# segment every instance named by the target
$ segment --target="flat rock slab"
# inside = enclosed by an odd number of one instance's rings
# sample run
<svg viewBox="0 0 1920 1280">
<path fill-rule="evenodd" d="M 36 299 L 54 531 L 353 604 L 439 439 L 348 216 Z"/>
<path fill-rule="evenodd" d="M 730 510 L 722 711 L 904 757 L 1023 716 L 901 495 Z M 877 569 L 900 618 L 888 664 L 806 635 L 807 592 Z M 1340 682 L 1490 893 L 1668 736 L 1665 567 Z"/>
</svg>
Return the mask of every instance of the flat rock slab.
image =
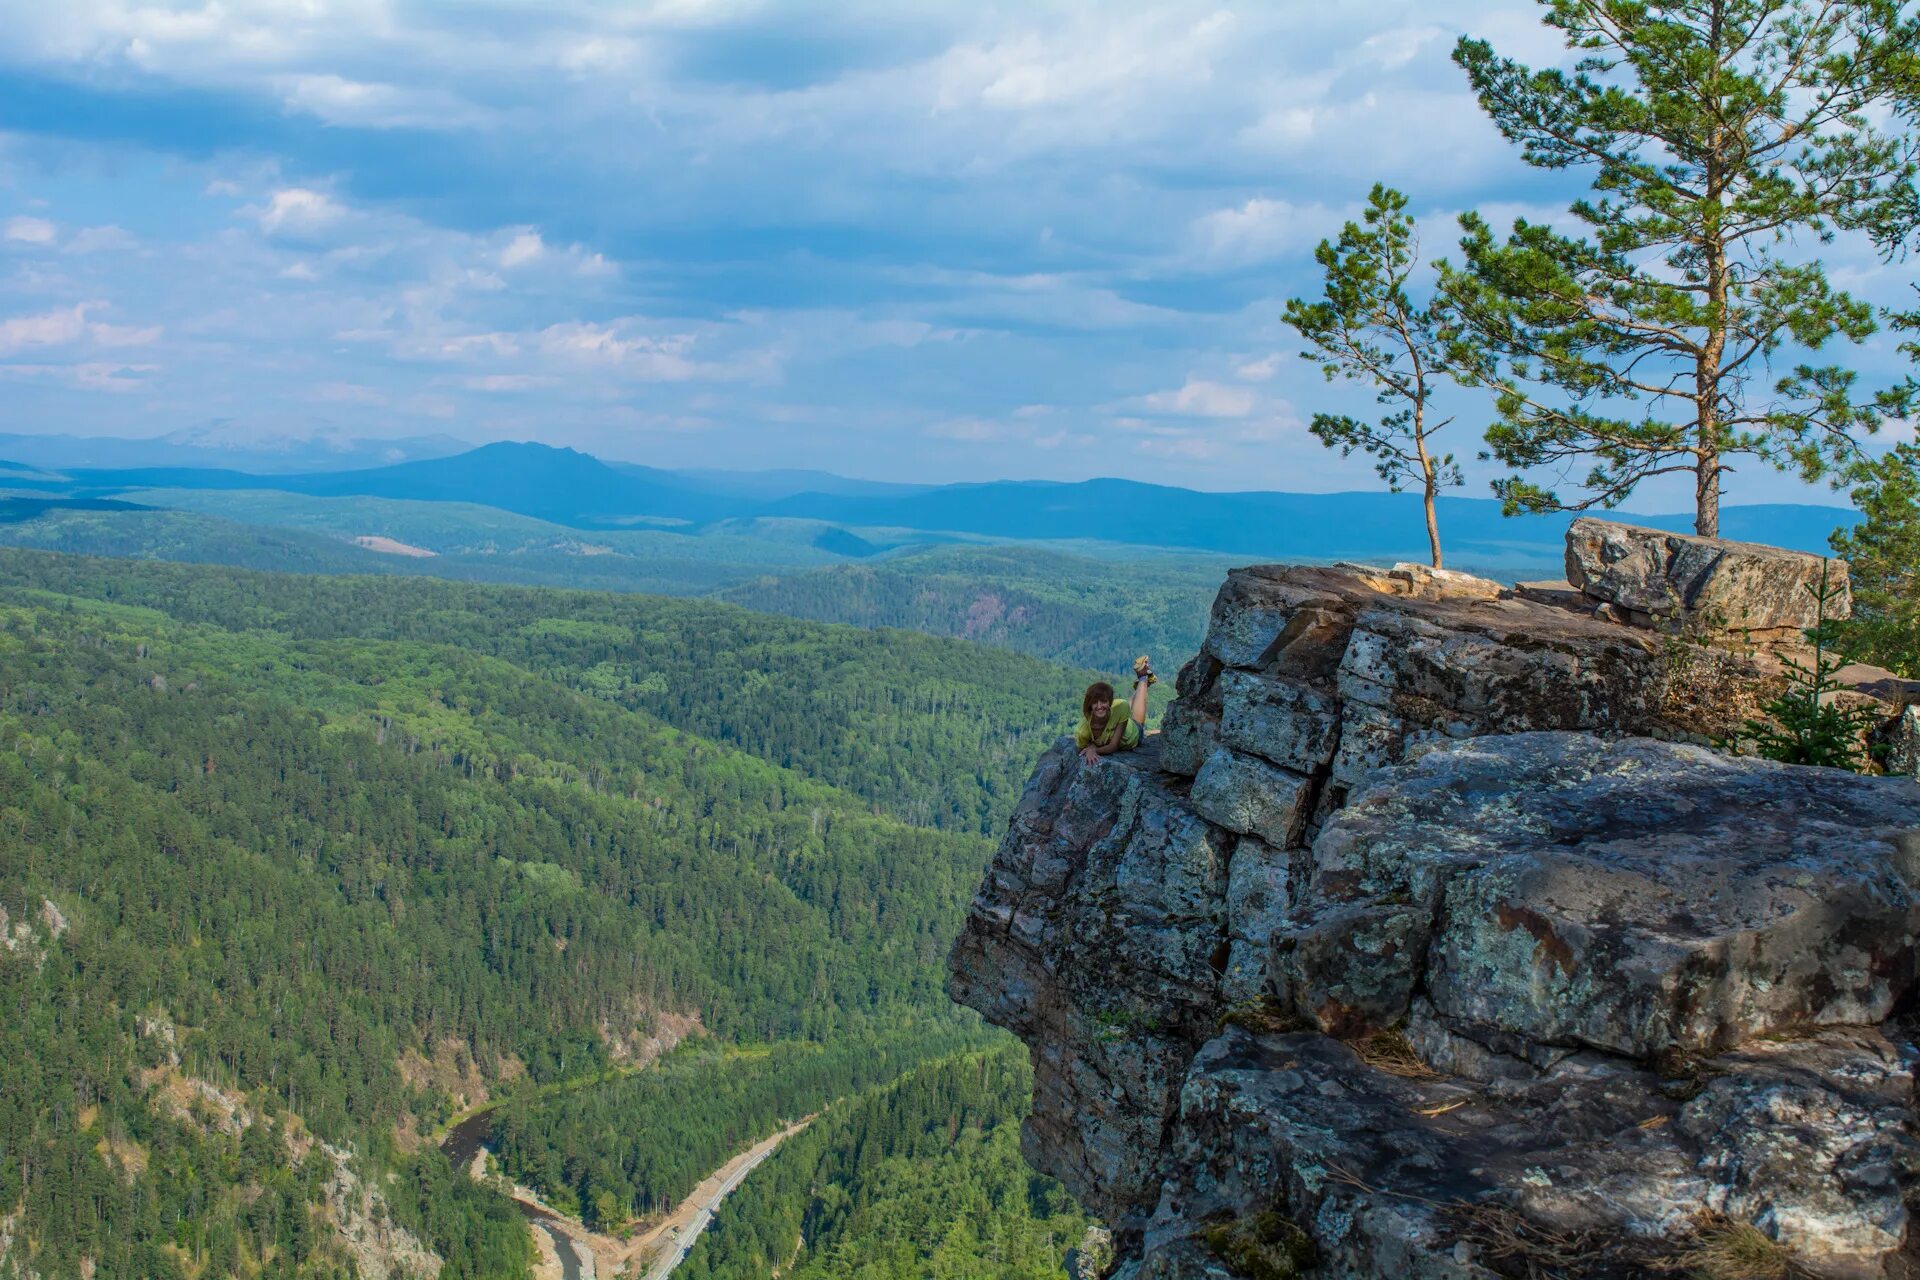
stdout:
<svg viewBox="0 0 1920 1280">
<path fill-rule="evenodd" d="M 1845 618 L 1851 609 L 1846 562 L 1757 544 L 1705 538 L 1584 517 L 1569 527 L 1566 553 L 1567 579 L 1586 596 L 1650 618 L 1690 622 L 1716 631 L 1773 631 L 1803 629 L 1815 625 L 1818 611 L 1812 588 L 1819 586 L 1824 562 L 1828 587 L 1836 593 L 1826 609 L 1828 618 Z"/>
<path fill-rule="evenodd" d="M 1281 932 L 1277 966 L 1299 1010 L 1335 1031 L 1404 1018 L 1415 989 L 1424 989 L 1441 1020 L 1458 1029 L 1528 1045 L 1590 1047 L 1645 1059 L 1673 1050 L 1711 1053 L 1759 1036 L 1816 1026 L 1879 1023 L 1915 984 L 1920 908 L 1920 788 L 1908 780 L 1793 767 L 1641 739 L 1606 742 L 1583 734 L 1535 733 L 1452 742 L 1375 775 L 1325 827 L 1312 849 L 1312 879 L 1297 923 Z"/>
</svg>

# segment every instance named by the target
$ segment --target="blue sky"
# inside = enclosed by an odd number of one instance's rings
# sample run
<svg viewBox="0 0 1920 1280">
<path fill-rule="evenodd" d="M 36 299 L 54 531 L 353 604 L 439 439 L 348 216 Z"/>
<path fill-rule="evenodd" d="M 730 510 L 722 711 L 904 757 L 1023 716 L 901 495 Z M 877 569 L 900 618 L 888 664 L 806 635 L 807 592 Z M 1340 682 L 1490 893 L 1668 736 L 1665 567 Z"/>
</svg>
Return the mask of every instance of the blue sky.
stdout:
<svg viewBox="0 0 1920 1280">
<path fill-rule="evenodd" d="M 1442 253 L 1459 209 L 1550 217 L 1574 188 L 1524 166 L 1482 117 L 1447 55 L 1462 32 L 1537 63 L 1563 56 L 1530 3 L 1158 4 L 772 4 L 727 0 L 590 3 L 586 0 L 0 0 L 0 430 L 148 436 L 209 427 L 243 435 L 341 427 L 356 435 L 534 439 L 667 466 L 812 466 L 880 479 L 1130 476 L 1212 489 L 1373 487 L 1371 469 L 1324 451 L 1304 428 L 1315 409 L 1351 404 L 1302 362 L 1278 317 L 1286 298 L 1313 289 L 1311 252 L 1381 179 L 1408 190 Z M 1730 481 L 1730 501 L 1835 498 L 1786 479 L 1745 471 Z M 1907 276 L 1845 252 L 1828 256 L 1866 295 L 1895 300 Z M 1679 486 L 1633 504 L 1643 510 L 1687 506 Z M 1859 356 L 1877 374 L 1897 367 L 1883 343 Z M 1454 446 L 1470 453 L 1470 406 Z"/>
</svg>

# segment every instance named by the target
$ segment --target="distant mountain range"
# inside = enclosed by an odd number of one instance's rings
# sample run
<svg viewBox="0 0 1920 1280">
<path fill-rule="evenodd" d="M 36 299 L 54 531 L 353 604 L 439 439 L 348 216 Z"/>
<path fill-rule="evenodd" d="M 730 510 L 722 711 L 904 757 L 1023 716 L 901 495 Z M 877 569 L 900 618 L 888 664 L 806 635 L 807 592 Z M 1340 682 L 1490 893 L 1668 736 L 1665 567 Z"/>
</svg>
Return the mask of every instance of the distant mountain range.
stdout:
<svg viewBox="0 0 1920 1280">
<path fill-rule="evenodd" d="M 849 530 L 881 528 L 1024 541 L 1079 541 L 1190 549 L 1257 558 L 1309 560 L 1423 558 L 1425 549 L 1417 496 L 1374 491 L 1312 494 L 1272 492 L 1211 493 L 1111 478 L 1071 483 L 1009 481 L 924 487 L 883 485 L 809 472 L 678 472 L 631 464 L 610 464 L 572 449 L 500 442 L 455 455 L 371 468 L 270 475 L 229 468 L 136 467 L 64 469 L 74 496 L 102 498 L 141 489 L 233 490 L 270 488 L 317 497 L 360 496 L 481 504 L 579 529 L 664 528 L 695 532 L 718 521 L 781 516 L 821 521 Z M 1568 515 L 1505 517 L 1492 499 L 1442 498 L 1441 527 L 1451 562 L 1467 568 L 1529 566 L 1545 569 L 1557 563 Z M 1848 509 L 1804 503 L 1726 507 L 1722 535 L 1810 551 L 1825 551 L 1829 534 L 1856 518 Z M 1691 529 L 1691 515 L 1615 513 L 1612 518 L 1680 531 Z M 841 554 L 859 554 L 856 536 L 834 548 Z"/>
</svg>

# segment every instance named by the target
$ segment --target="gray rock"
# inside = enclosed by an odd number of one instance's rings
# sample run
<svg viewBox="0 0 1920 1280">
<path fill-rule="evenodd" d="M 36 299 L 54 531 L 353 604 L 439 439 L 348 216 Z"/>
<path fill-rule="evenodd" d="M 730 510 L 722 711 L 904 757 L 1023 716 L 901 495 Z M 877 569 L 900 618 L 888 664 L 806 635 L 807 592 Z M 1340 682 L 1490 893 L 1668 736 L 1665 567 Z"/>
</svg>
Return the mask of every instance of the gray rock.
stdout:
<svg viewBox="0 0 1920 1280">
<path fill-rule="evenodd" d="M 1637 614 L 1722 631 L 1796 631 L 1816 624 L 1816 602 L 1811 590 L 1821 582 L 1822 557 L 1762 545 L 1698 537 L 1583 517 L 1574 521 L 1567 534 L 1567 579 L 1591 599 Z M 1846 562 L 1830 558 L 1825 561 L 1829 587 L 1838 592 L 1826 611 L 1831 618 L 1845 618 L 1851 609 Z"/>
<path fill-rule="evenodd" d="M 1415 598 L 1435 600 L 1460 599 L 1494 600 L 1500 597 L 1506 589 L 1499 582 L 1453 570 L 1436 569 L 1428 565 L 1412 562 L 1401 562 L 1394 565 L 1385 575 L 1396 584 L 1398 592 Z"/>
<path fill-rule="evenodd" d="M 1310 774 L 1329 764 L 1339 740 L 1340 710 L 1334 698 L 1301 681 L 1278 679 L 1240 671 L 1223 672 L 1219 680 L 1222 709 L 1218 732 L 1219 740 L 1237 750 L 1254 754 L 1299 773 Z"/>
<path fill-rule="evenodd" d="M 1198 699 L 1182 698 L 1175 701 L 1162 716 L 1159 736 L 1162 740 L 1160 760 L 1161 768 L 1167 772 L 1189 777 L 1196 774 L 1219 744 L 1219 715 L 1204 708 Z"/>
<path fill-rule="evenodd" d="M 1902 1195 L 1912 1184 L 1920 1149 L 1913 1136 L 1914 1054 L 1910 1045 L 1895 1045 L 1877 1032 L 1845 1028 L 1796 1044 L 1757 1042 L 1713 1061 L 1716 1074 L 1676 1118 L 1677 1133 L 1701 1152 L 1697 1168 L 1711 1179 L 1705 1207 L 1738 1220 L 1756 1223 L 1825 1274 L 1879 1276 L 1883 1259 L 1901 1248 L 1910 1224 Z"/>
<path fill-rule="evenodd" d="M 1267 979 L 1269 938 L 1284 922 L 1289 911 L 1290 856 L 1249 836 L 1237 842 L 1229 867 L 1226 907 L 1229 950 L 1222 982 L 1222 998 L 1228 1005 L 1245 1004 L 1263 996 Z"/>
<path fill-rule="evenodd" d="M 1680 742 L 1722 739 L 1777 677 L 1764 662 L 1563 607 L 1392 571 L 1264 567 L 1233 571 L 1216 601 L 1205 649 L 1177 675 L 1178 698 L 1143 750 L 1085 767 L 1064 742 L 1042 758 L 952 952 L 950 991 L 1032 1047 L 1036 1090 L 1022 1149 L 1114 1226 L 1118 1277 L 1227 1280 L 1206 1224 L 1279 1208 L 1314 1238 L 1326 1275 L 1445 1280 L 1526 1273 L 1617 1280 L 1678 1266 L 1704 1212 L 1758 1227 L 1811 1276 L 1914 1280 L 1898 1259 L 1920 1254 L 1904 1206 L 1917 1199 L 1910 1045 L 1895 1012 L 1920 1002 L 1920 786 L 1724 757 Z M 1516 1239 L 1572 1252 L 1546 1263 L 1510 1252 Z M 1920 743 L 1920 716 L 1899 730 Z"/>
<path fill-rule="evenodd" d="M 1236 837 L 1198 818 L 1144 752 L 1113 756 L 1089 767 L 1064 739 L 1044 756 L 1020 802 L 949 959 L 949 993 L 1034 1046 L 1035 1099 L 1023 1132 L 1023 1149 L 1035 1165 L 1058 1177 L 1088 1205 L 1118 1228 L 1150 1206 L 1159 1181 L 1163 1128 L 1173 1113 L 1188 1061 L 1220 1017 L 1219 968 L 1225 966 L 1227 871 Z"/>
<path fill-rule="evenodd" d="M 1591 1053 L 1473 1087 L 1439 1075 L 1415 1080 L 1377 1070 L 1340 1042 L 1310 1033 L 1258 1036 L 1230 1027 L 1195 1055 L 1170 1141 L 1172 1175 L 1143 1234 L 1137 1275 L 1202 1276 L 1216 1263 L 1200 1239 L 1205 1222 L 1246 1216 L 1274 1204 L 1313 1235 L 1324 1274 L 1357 1277 L 1490 1278 L 1499 1225 L 1575 1240 L 1585 1268 L 1552 1275 L 1653 1275 L 1678 1263 L 1698 1214 L 1712 1211 L 1757 1224 L 1788 1248 L 1803 1271 L 1823 1277 L 1877 1277 L 1909 1229 L 1902 1194 L 1914 1186 L 1915 1142 L 1909 1131 L 1913 1052 L 1868 1029 L 1834 1031 L 1794 1044 L 1764 1044 L 1699 1065 L 1710 1081 L 1692 1102 L 1676 1102 L 1659 1071 Z"/>
<path fill-rule="evenodd" d="M 1889 771 L 1920 781 L 1920 705 L 1909 705 L 1894 724 L 1889 760 Z"/>
<path fill-rule="evenodd" d="M 1373 776 L 1317 838 L 1303 920 L 1277 937 L 1286 976 L 1302 1013 L 1350 1031 L 1404 1018 L 1414 984 L 1423 985 L 1443 1020 L 1540 1044 L 1595 1047 L 1642 1058 L 1670 1050 L 1711 1051 L 1784 1029 L 1881 1021 L 1916 980 L 1913 940 L 1920 932 L 1920 795 L 1909 782 L 1732 759 L 1700 748 L 1638 740 L 1609 743 L 1580 734 L 1525 734 L 1453 743 Z M 1329 999 L 1343 1006 L 1330 1017 L 1318 1005 Z"/>
<path fill-rule="evenodd" d="M 1191 803 L 1195 813 L 1233 832 L 1255 836 L 1282 850 L 1295 844 L 1304 830 L 1313 804 L 1311 779 L 1261 760 L 1220 748 L 1215 750 L 1192 781 Z"/>
</svg>

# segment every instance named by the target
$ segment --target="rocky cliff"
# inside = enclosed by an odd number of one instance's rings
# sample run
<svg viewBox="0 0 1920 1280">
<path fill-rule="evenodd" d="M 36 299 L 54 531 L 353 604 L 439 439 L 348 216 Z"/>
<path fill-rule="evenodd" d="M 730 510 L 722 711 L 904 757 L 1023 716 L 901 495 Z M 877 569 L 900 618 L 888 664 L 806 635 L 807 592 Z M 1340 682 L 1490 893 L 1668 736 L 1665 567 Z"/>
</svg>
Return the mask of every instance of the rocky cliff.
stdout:
<svg viewBox="0 0 1920 1280">
<path fill-rule="evenodd" d="M 1037 1076 L 1024 1150 L 1114 1225 L 1121 1277 L 1286 1276 L 1309 1264 L 1339 1277 L 1634 1276 L 1675 1269 L 1725 1275 L 1907 1276 L 1909 1196 L 1920 1173 L 1909 1012 L 1920 923 L 1920 789 L 1912 781 L 1779 766 L 1711 750 L 1777 676 L 1764 658 L 1657 621 L 1660 599 L 1734 601 L 1755 557 L 1685 545 L 1607 553 L 1608 537 L 1587 538 L 1599 566 L 1582 585 L 1528 593 L 1421 570 L 1254 568 L 1230 574 L 1162 732 L 1138 752 L 1086 766 L 1065 742 L 1042 758 L 952 953 L 952 993 L 1030 1045 Z M 1662 573 L 1685 577 L 1678 593 L 1635 591 Z"/>
</svg>

